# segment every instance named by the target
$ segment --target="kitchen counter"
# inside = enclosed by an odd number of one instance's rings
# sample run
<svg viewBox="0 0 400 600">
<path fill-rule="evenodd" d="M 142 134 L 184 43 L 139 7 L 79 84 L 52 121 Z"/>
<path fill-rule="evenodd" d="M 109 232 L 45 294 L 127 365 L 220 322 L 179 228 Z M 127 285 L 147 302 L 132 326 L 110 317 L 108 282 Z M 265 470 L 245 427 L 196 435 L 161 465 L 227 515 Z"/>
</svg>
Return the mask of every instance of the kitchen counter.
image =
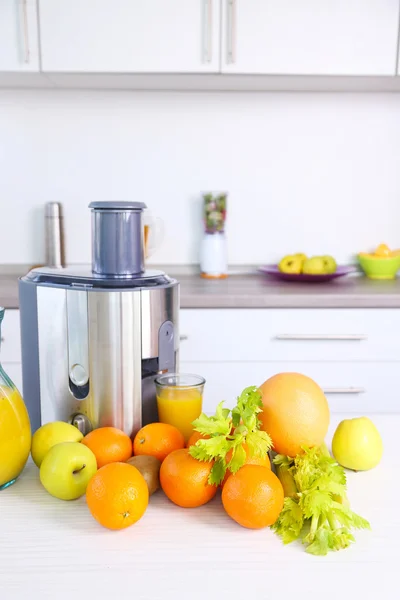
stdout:
<svg viewBox="0 0 400 600">
<path fill-rule="evenodd" d="M 385 453 L 380 466 L 369 472 L 348 474 L 349 492 L 352 508 L 371 522 L 372 530 L 356 532 L 356 542 L 351 548 L 323 557 L 314 557 L 307 554 L 298 542 L 285 547 L 269 529 L 253 531 L 242 528 L 228 518 L 222 508 L 219 493 L 211 503 L 196 509 L 182 509 L 169 502 L 160 490 L 152 497 L 147 512 L 138 523 L 123 531 L 113 532 L 102 528 L 89 514 L 84 498 L 71 502 L 64 502 L 53 498 L 41 487 L 36 466 L 30 463 L 16 483 L 0 493 L 0 597 L 5 600 L 32 598 L 57 600 L 114 598 L 120 600 L 188 600 L 225 598 L 274 600 L 355 599 L 398 598 L 398 542 L 400 538 L 399 483 L 400 455 L 397 442 L 400 425 L 400 415 L 374 415 L 373 419 L 384 439 Z M 335 416 L 331 425 L 329 440 L 340 417 Z"/>
<path fill-rule="evenodd" d="M 400 279 L 389 281 L 373 281 L 358 275 L 344 277 L 326 284 L 301 284 L 275 281 L 260 274 L 247 274 L 241 273 L 233 274 L 224 280 L 208 280 L 200 278 L 198 274 L 189 272 L 185 269 L 175 269 L 171 267 L 163 267 L 169 274 L 179 279 L 181 286 L 181 308 L 400 308 Z M 18 277 L 26 273 L 29 268 L 22 266 L 9 266 L 0 268 L 0 305 L 9 308 L 18 308 Z"/>
</svg>

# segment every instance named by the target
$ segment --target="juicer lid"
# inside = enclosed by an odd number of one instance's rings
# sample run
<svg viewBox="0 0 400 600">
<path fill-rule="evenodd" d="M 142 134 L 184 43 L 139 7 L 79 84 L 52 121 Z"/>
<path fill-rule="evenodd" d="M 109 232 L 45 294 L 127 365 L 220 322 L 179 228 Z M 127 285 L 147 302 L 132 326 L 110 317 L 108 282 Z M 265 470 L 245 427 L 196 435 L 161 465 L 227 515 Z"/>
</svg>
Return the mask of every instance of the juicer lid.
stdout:
<svg viewBox="0 0 400 600">
<path fill-rule="evenodd" d="M 130 211 L 142 211 L 147 208 L 146 204 L 142 202 L 126 201 L 94 201 L 89 204 L 89 208 L 93 210 L 107 210 Z"/>
<path fill-rule="evenodd" d="M 176 280 L 172 278 L 162 271 L 156 270 L 147 270 L 138 276 L 132 277 L 110 278 L 106 276 L 93 274 L 88 265 L 75 265 L 65 268 L 41 267 L 33 269 L 20 279 L 24 281 L 39 285 L 60 287 L 78 289 L 84 289 L 87 291 L 98 289 L 128 291 L 165 287 L 169 287 L 176 284 Z"/>
</svg>

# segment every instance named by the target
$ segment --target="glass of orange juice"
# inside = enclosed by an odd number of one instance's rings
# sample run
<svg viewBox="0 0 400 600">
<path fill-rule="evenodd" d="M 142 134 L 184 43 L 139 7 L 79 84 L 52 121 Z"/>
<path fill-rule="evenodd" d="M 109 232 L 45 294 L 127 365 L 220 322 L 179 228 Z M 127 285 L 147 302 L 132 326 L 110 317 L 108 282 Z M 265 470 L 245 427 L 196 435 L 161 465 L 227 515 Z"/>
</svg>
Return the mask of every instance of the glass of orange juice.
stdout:
<svg viewBox="0 0 400 600">
<path fill-rule="evenodd" d="M 167 373 L 157 377 L 155 381 L 159 420 L 160 422 L 170 424 L 179 429 L 184 436 L 186 441 L 188 440 L 193 431 L 192 422 L 202 413 L 202 402 L 205 379 L 198 375 L 171 373 Z"/>
</svg>

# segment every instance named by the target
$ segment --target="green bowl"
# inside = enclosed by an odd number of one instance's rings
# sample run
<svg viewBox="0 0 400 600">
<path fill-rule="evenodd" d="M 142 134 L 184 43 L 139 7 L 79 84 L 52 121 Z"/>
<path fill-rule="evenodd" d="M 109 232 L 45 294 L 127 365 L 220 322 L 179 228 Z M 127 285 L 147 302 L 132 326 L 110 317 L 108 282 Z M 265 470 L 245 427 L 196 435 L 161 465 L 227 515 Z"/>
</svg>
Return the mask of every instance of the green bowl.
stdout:
<svg viewBox="0 0 400 600">
<path fill-rule="evenodd" d="M 359 254 L 358 257 L 359 264 L 364 272 L 369 278 L 383 280 L 395 279 L 396 275 L 400 268 L 400 255 L 385 257 L 377 257 L 369 255 L 365 255 Z"/>
</svg>

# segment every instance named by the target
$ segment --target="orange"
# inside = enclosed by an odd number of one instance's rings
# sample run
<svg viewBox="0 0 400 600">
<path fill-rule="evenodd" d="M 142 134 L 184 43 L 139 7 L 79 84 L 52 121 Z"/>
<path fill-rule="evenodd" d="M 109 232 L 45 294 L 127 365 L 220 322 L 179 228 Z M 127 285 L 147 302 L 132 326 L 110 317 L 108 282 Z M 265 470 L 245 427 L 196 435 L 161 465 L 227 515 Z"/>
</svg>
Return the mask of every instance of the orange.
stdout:
<svg viewBox="0 0 400 600">
<path fill-rule="evenodd" d="M 161 466 L 160 473 L 160 481 L 162 489 L 170 500 L 179 506 L 186 508 L 192 508 L 200 506 L 211 500 L 215 495 L 217 490 L 217 486 L 208 484 L 208 478 L 213 465 L 211 462 L 201 462 L 191 457 L 188 449 L 181 449 L 173 452 L 166 457 Z"/>
<path fill-rule="evenodd" d="M 185 440 L 183 434 L 175 427 L 169 424 L 161 423 L 157 423 L 146 424 L 136 435 L 133 444 L 133 451 L 134 455 L 148 455 L 156 457 L 161 461 L 174 450 L 185 448 Z"/>
<path fill-rule="evenodd" d="M 109 463 L 118 462 L 126 462 L 132 455 L 132 443 L 130 438 L 122 431 L 113 427 L 102 427 L 92 431 L 84 437 L 81 443 L 90 448 L 96 457 L 97 463 L 97 467 L 100 468 Z"/>
<path fill-rule="evenodd" d="M 187 448 L 190 448 L 191 446 L 196 444 L 198 440 L 203 439 L 208 439 L 211 437 L 208 435 L 204 435 L 196 431 L 195 430 L 189 438 L 186 445 Z"/>
<path fill-rule="evenodd" d="M 114 530 L 126 528 L 138 521 L 144 514 L 148 505 L 149 496 L 148 487 L 145 480 L 137 468 L 126 463 L 118 463 L 108 464 L 99 469 L 89 482 L 86 492 L 86 501 L 92 516 L 103 526 Z"/>
<path fill-rule="evenodd" d="M 260 415 L 262 423 L 261 428 L 271 436 L 274 449 L 277 453 L 288 455 L 293 457 L 300 453 L 303 446 L 318 446 L 322 444 L 327 433 L 330 419 L 330 415 L 328 403 L 322 390 L 312 379 L 304 375 L 296 373 L 281 373 L 270 378 L 259 388 L 262 393 L 263 411 Z"/>
<path fill-rule="evenodd" d="M 250 464 L 259 465 L 271 469 L 271 465 L 268 454 L 262 457 L 256 455 L 250 456 L 248 447 L 246 443 L 243 443 L 243 448 L 245 449 L 246 455 L 245 465 Z M 224 486 L 228 478 L 232 475 L 231 471 L 228 468 L 225 476 L 221 484 L 222 488 Z M 226 462 L 228 463 L 231 459 L 232 453 L 231 449 L 226 456 Z"/>
<path fill-rule="evenodd" d="M 230 517 L 242 526 L 251 529 L 259 529 L 273 524 L 277 519 L 283 507 L 284 495 L 282 486 L 277 476 L 269 469 L 263 466 L 255 465 L 245 465 L 236 474 L 229 477 L 222 490 L 222 502 L 225 510 Z"/>
</svg>

